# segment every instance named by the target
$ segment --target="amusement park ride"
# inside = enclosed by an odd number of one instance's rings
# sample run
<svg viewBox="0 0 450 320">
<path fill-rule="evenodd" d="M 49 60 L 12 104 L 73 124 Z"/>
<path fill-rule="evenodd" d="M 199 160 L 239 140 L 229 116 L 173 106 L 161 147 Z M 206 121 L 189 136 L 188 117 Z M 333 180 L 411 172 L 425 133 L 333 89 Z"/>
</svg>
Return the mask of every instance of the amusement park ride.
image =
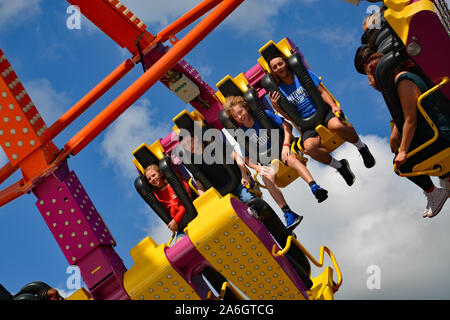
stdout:
<svg viewBox="0 0 450 320">
<path fill-rule="evenodd" d="M 271 217 L 271 209 L 260 203 L 252 206 L 241 203 L 230 191 L 235 180 L 230 170 L 230 185 L 220 190 L 212 187 L 193 201 L 184 196 L 176 170 L 182 163 L 175 161 L 170 152 L 177 150 L 179 130 L 195 124 L 219 129 L 231 127 L 222 116 L 222 104 L 227 95 L 242 95 L 260 108 L 260 99 L 267 93 L 270 73 L 265 58 L 277 51 L 293 61 L 308 66 L 301 53 L 290 39 L 286 38 L 278 42 L 270 41 L 259 50 L 261 57 L 255 66 L 235 77 L 227 76 L 217 84 L 217 92 L 204 82 L 197 71 L 182 59 L 191 50 L 245 0 L 205 0 L 156 35 L 151 34 L 140 20 L 118 0 L 67 0 L 72 4 L 78 6 L 83 14 L 120 46 L 131 52 L 132 58 L 126 60 L 48 128 L 6 57 L 0 49 L 0 143 L 9 161 L 0 171 L 1 184 L 19 168 L 23 178 L 0 191 L 0 207 L 27 193 L 32 193 L 37 197 L 36 205 L 69 264 L 79 267 L 86 286 L 67 299 L 82 300 L 108 300 L 149 299 L 153 300 L 214 299 L 296 300 L 311 299 L 333 299 L 342 282 L 342 275 L 335 257 L 327 247 L 321 247 L 319 262 L 306 250 L 296 238 Z M 75 156 L 157 82 L 161 82 L 185 102 L 196 108 L 193 112 L 183 111 L 174 118 L 174 132 L 148 145 L 144 143 L 133 152 L 135 165 L 140 173 L 135 182 L 136 189 L 153 210 L 167 223 L 167 215 L 152 195 L 142 170 L 150 163 L 158 163 L 174 189 L 184 201 L 187 211 L 183 227 L 187 235 L 178 242 L 158 245 L 149 235 L 129 251 L 135 264 L 128 270 L 114 249 L 116 242 L 74 171 L 68 168 L 68 156 Z M 378 49 L 395 60 L 407 55 L 412 58 L 435 85 L 432 92 L 440 90 L 443 100 L 450 99 L 449 73 L 450 29 L 448 10 L 444 0 L 386 0 L 382 27 L 377 40 Z M 139 63 L 143 65 L 145 72 L 60 149 L 51 141 Z M 443 176 L 450 171 L 450 146 L 433 148 L 438 137 L 434 137 L 409 155 L 417 164 L 409 175 L 424 174 Z M 340 146 L 342 139 L 323 128 L 316 128 L 330 152 Z M 280 168 L 276 182 L 281 186 L 289 185 L 296 177 L 281 161 L 275 160 Z M 326 266 L 319 276 L 312 279 L 310 261 L 319 268 L 323 267 L 325 252 L 330 256 L 333 268 Z M 176 38 L 178 33 L 207 13 L 205 17 L 181 39 Z M 304 152 L 298 143 L 291 148 L 302 160 Z M 382 92 L 386 101 L 390 101 L 389 88 Z M 431 41 L 430 33 L 443 41 Z M 168 41 L 173 45 L 169 47 L 163 44 Z M 429 126 L 436 133 L 432 121 Z M 346 1 L 356 4 L 360 1 Z"/>
</svg>

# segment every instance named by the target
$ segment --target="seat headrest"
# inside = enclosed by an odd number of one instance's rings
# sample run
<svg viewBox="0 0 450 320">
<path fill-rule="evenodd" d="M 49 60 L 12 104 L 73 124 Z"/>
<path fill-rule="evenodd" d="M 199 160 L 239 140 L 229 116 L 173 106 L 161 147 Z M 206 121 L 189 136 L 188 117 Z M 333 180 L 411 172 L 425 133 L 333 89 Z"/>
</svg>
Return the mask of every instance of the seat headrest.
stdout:
<svg viewBox="0 0 450 320">
<path fill-rule="evenodd" d="M 269 58 L 270 58 L 275 55 L 282 55 L 286 57 L 287 58 L 278 48 L 275 44 L 276 43 L 272 43 L 268 45 L 260 51 L 261 56 L 268 62 Z"/>
<path fill-rule="evenodd" d="M 233 120 L 230 119 L 227 115 L 224 109 L 222 109 L 219 113 L 219 119 L 223 126 L 227 129 L 238 129 L 238 127 Z"/>
<path fill-rule="evenodd" d="M 243 93 L 239 88 L 233 81 L 231 78 L 228 78 L 219 85 L 218 84 L 218 88 L 221 92 L 225 98 L 231 96 L 241 96 L 244 94 Z"/>
<path fill-rule="evenodd" d="M 150 165 L 153 164 L 157 164 L 159 163 L 159 159 L 154 155 L 150 149 L 147 144 L 143 143 L 134 151 L 133 152 L 133 156 L 136 158 L 133 161 L 138 169 L 143 173 L 144 169 Z"/>
</svg>

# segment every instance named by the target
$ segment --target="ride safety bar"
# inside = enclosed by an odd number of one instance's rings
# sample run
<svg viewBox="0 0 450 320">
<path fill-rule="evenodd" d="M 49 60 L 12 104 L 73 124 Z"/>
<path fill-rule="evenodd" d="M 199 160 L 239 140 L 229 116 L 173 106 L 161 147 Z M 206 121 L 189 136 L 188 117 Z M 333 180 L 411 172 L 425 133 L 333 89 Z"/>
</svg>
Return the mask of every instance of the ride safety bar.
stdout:
<svg viewBox="0 0 450 320">
<path fill-rule="evenodd" d="M 274 243 L 272 250 L 272 254 L 274 257 L 283 256 L 289 251 L 291 246 L 292 242 L 304 253 L 313 264 L 320 268 L 323 266 L 324 258 L 324 251 L 328 254 L 331 260 L 336 272 L 338 276 L 338 281 L 333 287 L 333 292 L 337 292 L 342 283 L 342 274 L 339 267 L 334 255 L 326 246 L 322 246 L 320 250 L 320 257 L 318 262 L 303 246 L 296 238 L 292 236 L 288 236 L 285 248 L 276 252 L 277 247 Z"/>
<path fill-rule="evenodd" d="M 433 130 L 434 136 L 429 140 L 407 154 L 407 159 L 424 149 L 433 143 L 438 139 L 439 134 L 438 130 L 436 126 L 428 115 L 424 109 L 422 105 L 423 100 L 432 94 L 439 90 L 450 82 L 449 77 L 444 77 L 441 82 L 421 95 L 418 99 L 417 103 L 417 107 Z M 394 172 L 402 177 L 411 177 L 423 175 L 434 175 L 438 174 L 441 168 L 437 168 L 423 171 L 416 172 L 402 173 L 398 171 L 397 164 L 394 163 Z"/>
</svg>

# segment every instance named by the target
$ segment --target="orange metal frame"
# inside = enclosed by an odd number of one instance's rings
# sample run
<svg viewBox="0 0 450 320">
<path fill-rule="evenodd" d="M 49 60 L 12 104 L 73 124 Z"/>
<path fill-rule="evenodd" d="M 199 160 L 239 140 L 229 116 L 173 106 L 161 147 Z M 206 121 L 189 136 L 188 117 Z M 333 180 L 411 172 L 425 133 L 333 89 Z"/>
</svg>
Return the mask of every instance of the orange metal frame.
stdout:
<svg viewBox="0 0 450 320">
<path fill-rule="evenodd" d="M 155 36 L 146 31 L 146 26 L 117 0 L 67 0 L 72 4 L 78 6 L 84 15 L 122 47 L 126 47 L 134 57 L 125 61 L 47 129 L 39 133 L 39 143 L 36 147 L 27 149 L 14 159 L 7 153 L 10 162 L 0 169 L 0 184 L 9 178 L 17 169 L 21 168 L 23 178 L 0 192 L 0 207 L 27 192 L 41 179 L 54 169 L 70 155 L 76 155 L 123 113 L 129 107 L 137 100 L 171 68 L 189 52 L 245 0 L 205 0 L 163 30 Z M 64 149 L 60 150 L 53 144 L 52 140 L 120 80 L 124 75 L 128 73 L 141 58 L 137 49 L 136 42 L 138 38 L 144 55 L 153 49 L 157 44 L 170 40 L 174 46 L 160 59 L 111 103 L 65 144 Z M 211 10 L 213 10 L 179 41 L 175 35 Z M 13 101 L 16 96 L 14 93 L 11 98 L 11 104 L 20 104 L 17 100 Z M 34 134 L 38 132 L 37 128 L 31 127 Z"/>
</svg>

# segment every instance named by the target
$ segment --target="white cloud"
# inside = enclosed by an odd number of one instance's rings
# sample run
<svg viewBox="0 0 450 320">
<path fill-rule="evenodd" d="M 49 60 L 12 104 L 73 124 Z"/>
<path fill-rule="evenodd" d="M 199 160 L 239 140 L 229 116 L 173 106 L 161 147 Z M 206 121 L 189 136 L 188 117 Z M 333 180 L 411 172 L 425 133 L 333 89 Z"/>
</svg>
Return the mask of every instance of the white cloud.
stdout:
<svg viewBox="0 0 450 320">
<path fill-rule="evenodd" d="M 148 234 L 156 243 L 160 245 L 160 244 L 164 243 L 168 244 L 172 234 L 171 230 L 168 227 L 157 215 L 152 212 L 150 212 L 149 219 L 150 224 L 149 225 L 145 230 L 146 234 Z M 173 246 L 174 242 L 172 242 Z"/>
<path fill-rule="evenodd" d="M 250 33 L 259 35 L 265 38 L 270 38 L 274 30 L 276 29 L 277 17 L 281 10 L 281 9 L 286 7 L 290 0 L 251 0 L 243 2 L 225 21 L 225 24 L 232 27 L 242 34 L 246 34 Z"/>
<path fill-rule="evenodd" d="M 153 27 L 158 28 L 154 32 L 167 26 L 176 19 L 200 3 L 196 0 L 171 0 L 169 5 L 163 1 L 152 1 L 130 0 L 125 0 L 121 2 L 136 15 L 140 19 L 145 22 L 147 26 L 151 25 L 150 32 L 152 32 Z"/>
<path fill-rule="evenodd" d="M 421 214 L 425 207 L 426 201 L 420 189 L 406 179 L 396 176 L 392 169 L 392 157 L 387 140 L 376 136 L 361 137 L 369 146 L 377 161 L 376 167 L 369 169 L 365 168 L 361 158 L 353 145 L 345 144 L 336 150 L 334 156 L 338 159 L 347 158 L 356 177 L 355 184 L 351 187 L 347 186 L 341 176 L 333 169 L 309 160 L 308 167 L 317 182 L 329 191 L 329 199 L 318 205 L 306 184 L 299 179 L 283 190 L 286 199 L 292 210 L 304 216 L 303 221 L 295 231 L 299 240 L 312 255 L 318 259 L 320 247 L 324 244 L 334 253 L 343 275 L 343 284 L 335 296 L 336 299 L 450 299 L 450 281 L 448 277 L 448 270 L 450 266 L 450 254 L 448 248 L 448 237 L 450 204 L 446 204 L 439 215 L 432 219 L 423 219 Z M 167 243 L 171 233 L 155 214 L 149 213 L 149 226 L 144 229 L 158 244 Z M 366 283 L 369 277 L 368 268 L 373 265 L 380 267 L 380 289 L 368 290 Z M 283 219 L 281 211 L 265 189 L 263 189 L 264 198 Z M 316 276 L 323 270 L 313 266 L 312 277 Z M 325 263 L 331 266 L 331 261 L 326 257 Z"/>
<path fill-rule="evenodd" d="M 41 0 L 16 0 L 12 1 L 8 0 L 0 0 L 0 30 L 13 25 L 19 25 L 21 22 L 29 20 L 32 17 L 41 13 L 41 8 L 40 6 Z"/>
<path fill-rule="evenodd" d="M 281 9 L 291 0 L 247 0 L 240 5 L 230 16 L 225 19 L 224 24 L 242 33 L 246 34 L 252 32 L 266 37 L 270 35 L 275 26 L 276 21 L 276 17 Z M 154 1 L 150 2 L 137 0 L 124 0 L 123 3 L 128 8 L 149 26 L 148 30 L 155 33 L 168 25 L 197 5 L 200 1 L 188 0 L 172 0 L 170 7 L 164 2 Z M 194 22 L 194 25 L 198 22 Z"/>
<path fill-rule="evenodd" d="M 106 153 L 105 163 L 112 166 L 117 174 L 123 177 L 135 176 L 137 172 L 132 160 L 132 151 L 144 142 L 151 144 L 157 139 L 167 136 L 171 130 L 168 124 L 163 125 L 155 123 L 152 119 L 156 111 L 150 108 L 150 101 L 144 98 L 140 100 L 121 115 L 107 130 L 101 143 L 101 150 Z"/>
<path fill-rule="evenodd" d="M 77 290 L 69 290 L 57 288 L 55 288 L 58 292 L 61 297 L 65 299 L 66 299 L 73 295 Z"/>
<path fill-rule="evenodd" d="M 207 65 L 201 65 L 197 67 L 198 71 L 202 76 L 202 77 L 207 78 L 213 74 L 213 68 L 211 66 Z"/>
<path fill-rule="evenodd" d="M 360 30 L 357 28 L 344 28 L 338 25 L 331 25 L 323 27 L 319 27 L 303 28 L 296 31 L 297 35 L 302 36 L 313 38 L 314 40 L 318 40 L 324 44 L 335 49 L 339 49 L 341 50 L 347 48 L 353 50 L 353 48 L 357 47 L 360 42 L 359 38 L 361 34 Z M 340 50 L 336 51 L 336 55 L 339 55 Z"/>
<path fill-rule="evenodd" d="M 326 245 L 333 251 L 343 273 L 343 284 L 335 299 L 450 299 L 450 281 L 447 276 L 450 265 L 450 254 L 447 248 L 450 204 L 446 204 L 439 215 L 432 219 L 423 219 L 421 214 L 425 208 L 426 201 L 420 189 L 406 179 L 396 176 L 392 169 L 392 158 L 387 141 L 375 136 L 362 137 L 371 149 L 377 161 L 376 167 L 369 169 L 365 168 L 359 155 L 354 146 L 346 144 L 337 150 L 335 154 L 336 159 L 347 158 L 356 177 L 355 184 L 351 187 L 347 186 L 341 176 L 332 169 L 318 164 L 310 159 L 308 166 L 316 181 L 329 191 L 329 198 L 321 204 L 316 203 L 306 184 L 299 180 L 283 190 L 288 203 L 293 210 L 304 216 L 304 220 L 296 230 L 296 234 L 305 247 L 317 258 L 321 245 Z M 365 283 L 370 275 L 365 272 L 370 265 L 378 265 L 381 271 L 381 290 L 368 290 Z M 278 208 L 269 195 L 265 191 L 265 199 L 279 212 Z M 318 275 L 317 270 L 312 276 Z"/>
<path fill-rule="evenodd" d="M 53 87 L 50 81 L 45 78 L 29 81 L 25 81 L 23 84 L 31 99 L 37 108 L 47 126 L 52 125 L 65 111 L 71 107 L 70 103 L 70 99 L 65 92 L 57 92 Z"/>
</svg>

